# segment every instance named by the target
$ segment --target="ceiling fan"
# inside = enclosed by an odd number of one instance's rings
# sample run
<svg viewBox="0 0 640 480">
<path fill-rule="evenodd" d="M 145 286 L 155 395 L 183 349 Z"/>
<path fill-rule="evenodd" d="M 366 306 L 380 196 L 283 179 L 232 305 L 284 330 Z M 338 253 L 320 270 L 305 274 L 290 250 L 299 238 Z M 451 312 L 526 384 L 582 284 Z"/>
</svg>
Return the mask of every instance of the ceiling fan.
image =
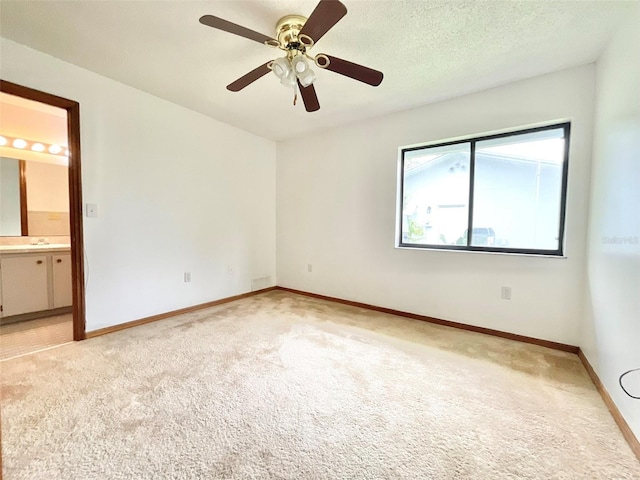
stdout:
<svg viewBox="0 0 640 480">
<path fill-rule="evenodd" d="M 228 85 L 227 90 L 238 92 L 271 71 L 278 77 L 283 85 L 294 88 L 298 87 L 307 112 L 317 111 L 320 107 L 314 86 L 315 75 L 309 64 L 309 59 L 319 68 L 329 70 L 376 87 L 382 82 L 383 76 L 382 72 L 322 53 L 311 57 L 308 52 L 347 12 L 346 8 L 339 0 L 321 0 L 308 19 L 299 15 L 288 15 L 277 21 L 275 38 L 270 37 L 212 15 L 204 15 L 199 20 L 202 24 L 243 37 L 286 52 L 286 56 L 265 63 Z"/>
</svg>

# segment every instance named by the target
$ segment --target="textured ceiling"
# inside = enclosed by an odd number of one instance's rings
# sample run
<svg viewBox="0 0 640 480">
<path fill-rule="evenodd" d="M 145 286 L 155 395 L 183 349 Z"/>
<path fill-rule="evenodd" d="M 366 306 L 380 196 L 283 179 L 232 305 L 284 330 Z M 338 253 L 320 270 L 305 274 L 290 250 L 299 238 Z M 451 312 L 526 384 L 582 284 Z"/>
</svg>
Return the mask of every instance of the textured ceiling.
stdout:
<svg viewBox="0 0 640 480">
<path fill-rule="evenodd" d="M 349 13 L 317 43 L 311 53 L 326 53 L 383 71 L 385 76 L 381 86 L 375 88 L 324 70 L 317 72 L 316 89 L 322 107 L 318 112 L 307 113 L 300 102 L 293 108 L 291 90 L 282 87 L 275 75 L 267 75 L 237 94 L 227 91 L 225 85 L 278 55 L 278 50 L 199 24 L 198 17 L 207 14 L 218 16 L 273 37 L 277 19 L 293 12 L 309 16 L 316 4 L 316 0 L 238 1 L 16 1 L 0 1 L 0 32 L 2 36 L 267 138 L 276 140 L 377 116 L 596 60 L 617 24 L 624 19 L 633 2 L 601 1 L 381 1 L 343 0 Z"/>
</svg>

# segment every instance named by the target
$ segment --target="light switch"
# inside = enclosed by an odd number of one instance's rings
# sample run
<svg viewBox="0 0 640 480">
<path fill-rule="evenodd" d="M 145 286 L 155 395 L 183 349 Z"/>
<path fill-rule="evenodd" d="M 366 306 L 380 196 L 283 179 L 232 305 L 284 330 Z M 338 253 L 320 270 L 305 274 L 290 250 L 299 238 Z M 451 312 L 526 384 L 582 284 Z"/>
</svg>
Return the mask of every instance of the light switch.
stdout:
<svg viewBox="0 0 640 480">
<path fill-rule="evenodd" d="M 505 300 L 511 300 L 511 287 L 505 286 L 503 286 L 501 290 L 501 298 Z"/>
<path fill-rule="evenodd" d="M 86 217 L 91 218 L 97 218 L 98 216 L 97 208 L 97 204 L 90 203 L 86 203 Z"/>
</svg>

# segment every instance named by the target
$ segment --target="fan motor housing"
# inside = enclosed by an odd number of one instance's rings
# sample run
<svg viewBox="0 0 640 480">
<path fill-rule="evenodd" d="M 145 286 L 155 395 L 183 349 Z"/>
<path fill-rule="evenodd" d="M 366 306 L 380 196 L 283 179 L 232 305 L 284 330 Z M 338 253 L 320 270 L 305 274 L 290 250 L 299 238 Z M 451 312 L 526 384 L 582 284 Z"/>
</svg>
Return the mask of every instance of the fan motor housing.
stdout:
<svg viewBox="0 0 640 480">
<path fill-rule="evenodd" d="M 277 38 L 282 48 L 286 48 L 291 43 L 299 43 L 298 36 L 307 19 L 306 17 L 299 15 L 288 15 L 281 18 L 276 25 Z"/>
</svg>

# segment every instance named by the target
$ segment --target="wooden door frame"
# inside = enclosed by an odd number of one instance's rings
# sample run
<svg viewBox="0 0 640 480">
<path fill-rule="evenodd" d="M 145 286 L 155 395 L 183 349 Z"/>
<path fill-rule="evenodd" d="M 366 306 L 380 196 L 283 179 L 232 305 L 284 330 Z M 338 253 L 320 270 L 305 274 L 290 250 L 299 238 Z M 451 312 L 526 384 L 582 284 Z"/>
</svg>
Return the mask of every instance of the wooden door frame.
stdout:
<svg viewBox="0 0 640 480">
<path fill-rule="evenodd" d="M 86 339 L 84 271 L 83 219 L 82 187 L 81 178 L 80 120 L 79 116 L 80 110 L 79 103 L 68 99 L 6 81 L 0 79 L 0 91 L 5 93 L 67 110 L 67 131 L 69 147 L 69 191 L 70 213 L 70 228 L 72 271 L 73 332 L 73 338 L 77 341 Z"/>
</svg>

